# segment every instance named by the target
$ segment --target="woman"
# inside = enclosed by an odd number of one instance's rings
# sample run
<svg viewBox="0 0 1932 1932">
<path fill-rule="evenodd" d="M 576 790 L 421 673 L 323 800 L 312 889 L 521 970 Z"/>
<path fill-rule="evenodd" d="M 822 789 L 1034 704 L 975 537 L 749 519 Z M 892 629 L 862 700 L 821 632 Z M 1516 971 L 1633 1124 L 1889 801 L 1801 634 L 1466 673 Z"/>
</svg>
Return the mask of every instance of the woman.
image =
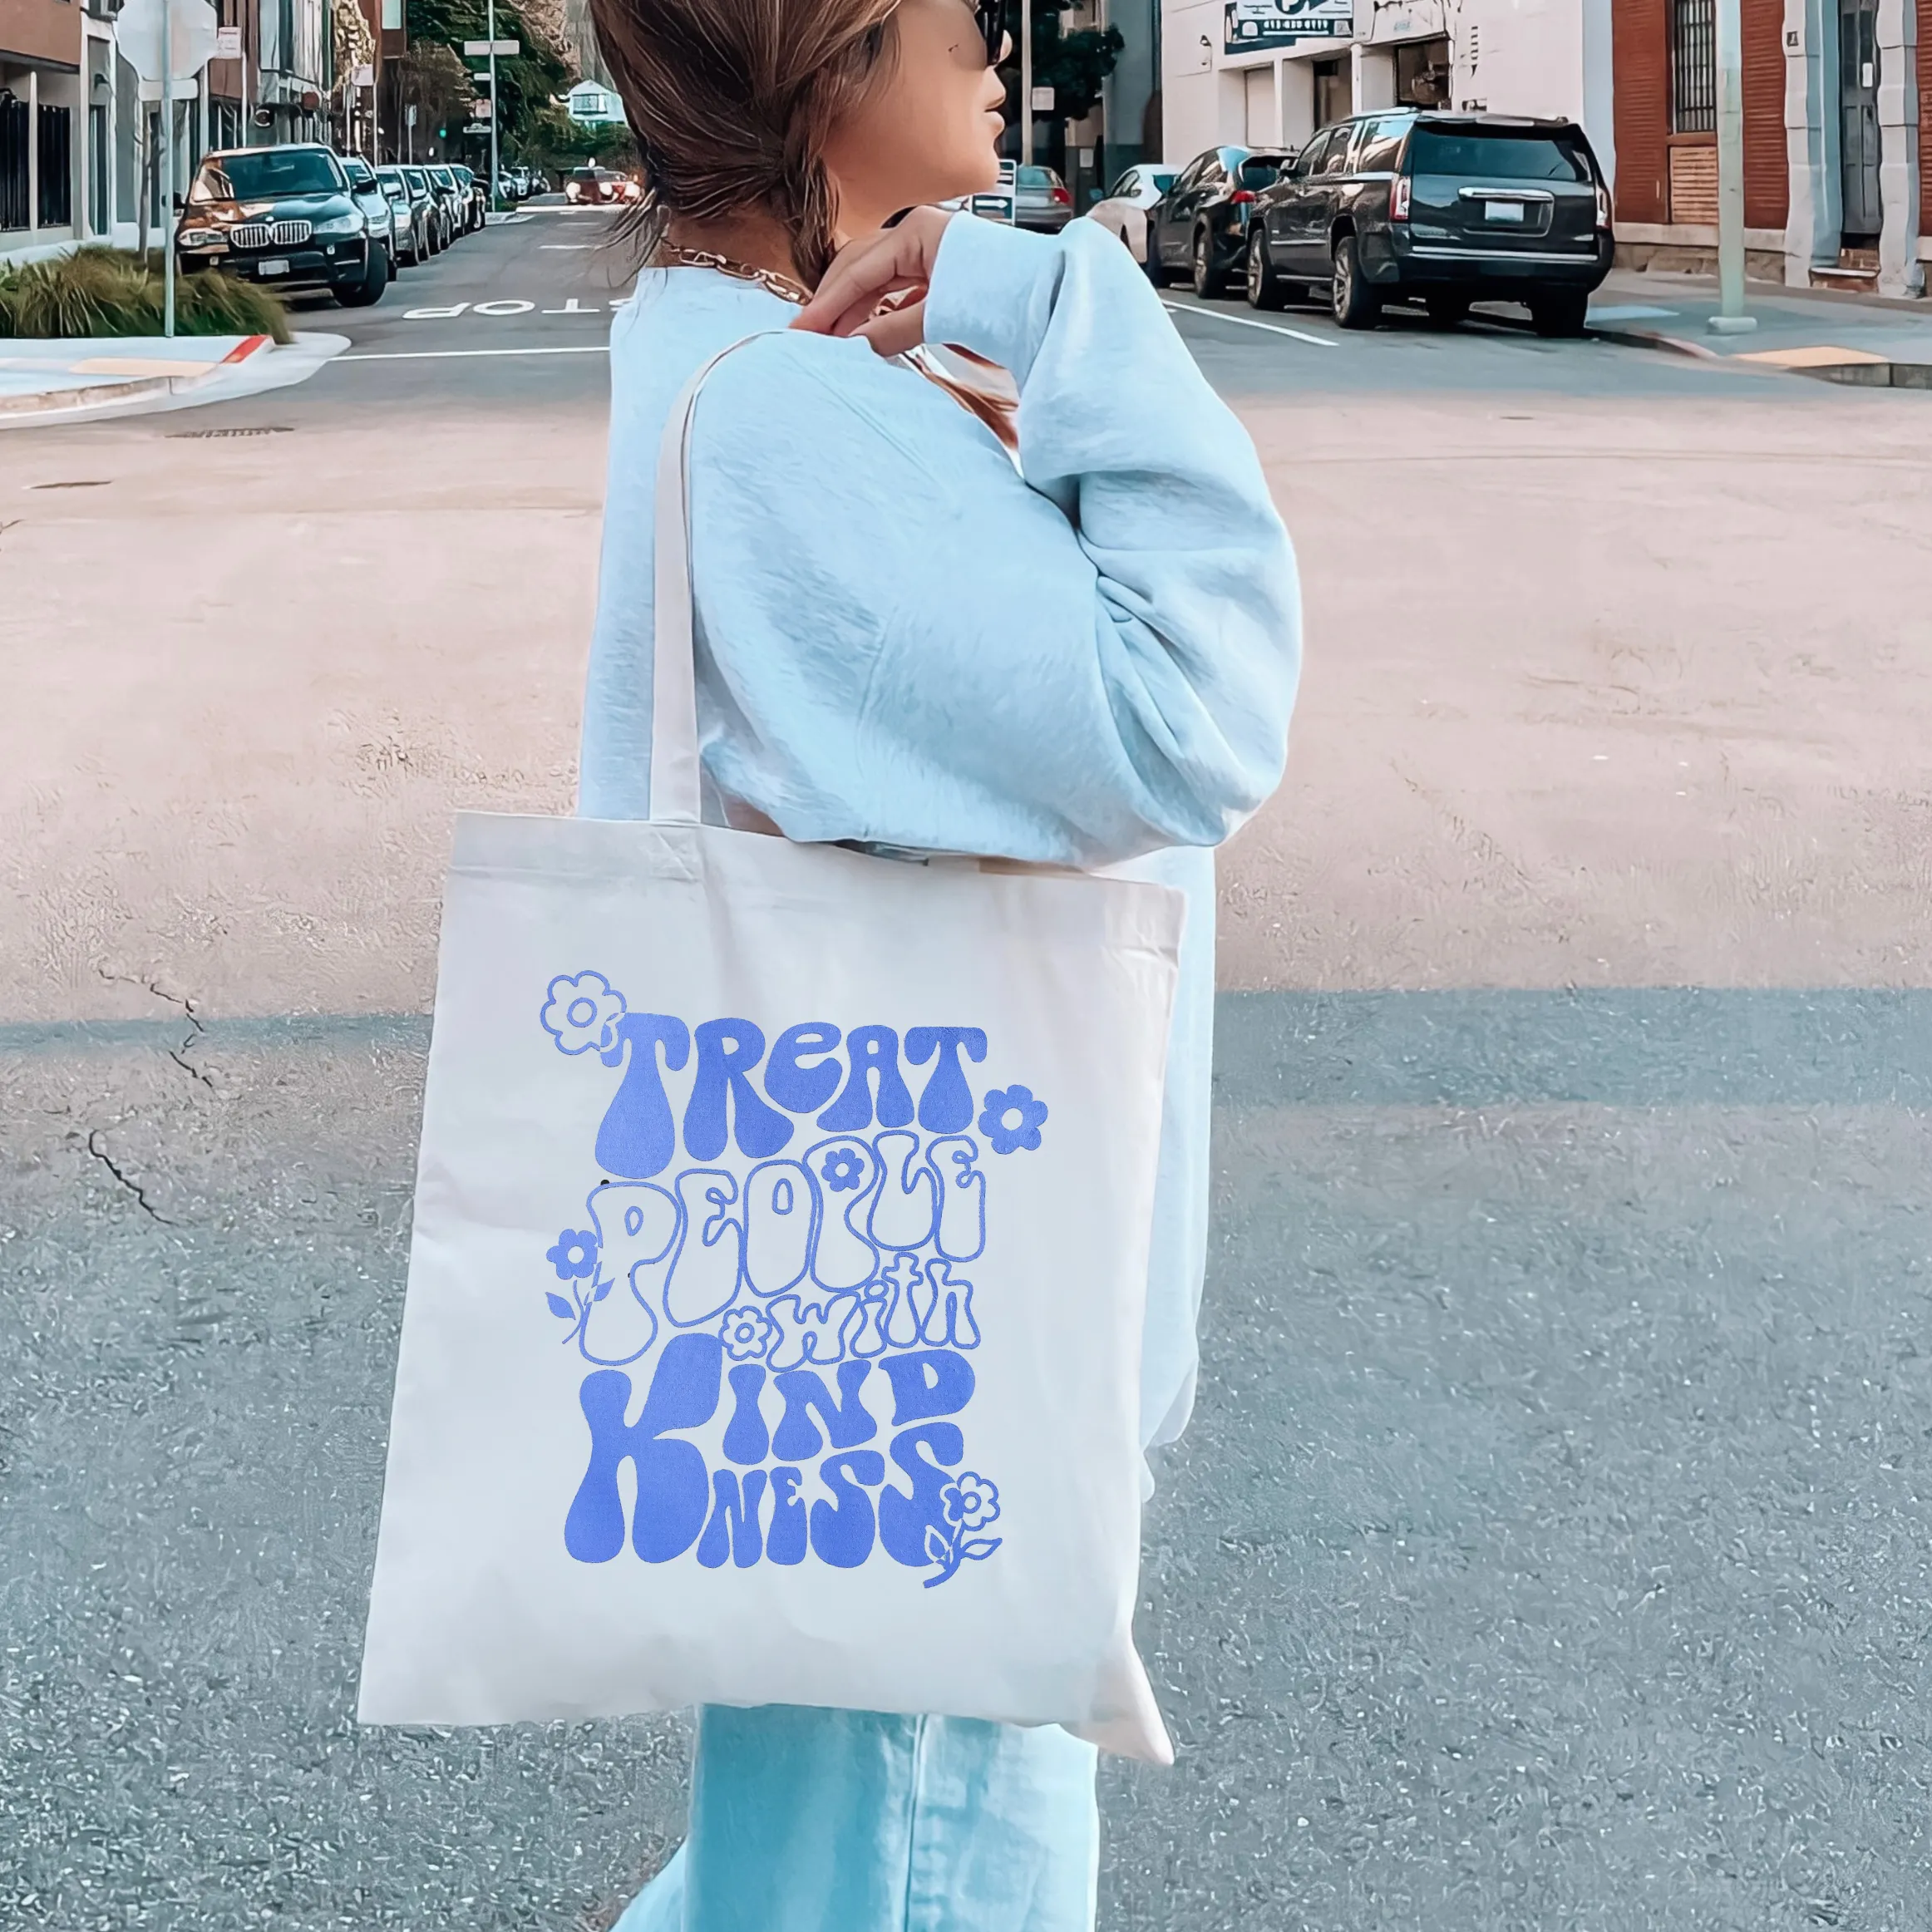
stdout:
<svg viewBox="0 0 1932 1932">
<path fill-rule="evenodd" d="M 613 330 L 610 466 L 599 600 L 583 734 L 580 811 L 594 817 L 648 815 L 654 468 L 670 403 L 701 364 L 751 335 L 711 376 L 697 407 L 689 471 L 707 816 L 791 837 L 1123 870 L 1182 888 L 1190 907 L 1170 1064 L 1142 1379 L 1143 1440 L 1171 1441 L 1191 1406 L 1205 1224 L 1215 845 L 1277 785 L 1299 663 L 1299 606 L 1292 555 L 1247 436 L 1205 382 L 1125 250 L 1088 222 L 1038 238 L 931 205 L 995 185 L 1002 100 L 998 15 L 956 0 L 594 0 L 597 32 L 644 150 L 655 259 Z M 1098 1842 L 1092 1748 L 1057 1729 L 817 1709 L 710 1708 L 700 1712 L 688 1841 L 620 1921 L 624 1932 L 1071 1932 L 1092 1925 Z M 926 342 L 955 346 L 1009 372 L 1020 397 L 1014 419 L 904 360 Z"/>
</svg>

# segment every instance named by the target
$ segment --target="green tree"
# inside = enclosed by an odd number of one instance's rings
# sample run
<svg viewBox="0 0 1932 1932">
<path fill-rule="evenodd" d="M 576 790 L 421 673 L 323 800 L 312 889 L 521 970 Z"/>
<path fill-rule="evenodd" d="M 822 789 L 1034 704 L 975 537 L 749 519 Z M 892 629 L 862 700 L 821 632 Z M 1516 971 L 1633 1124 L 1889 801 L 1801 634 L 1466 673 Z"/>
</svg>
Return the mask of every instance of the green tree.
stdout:
<svg viewBox="0 0 1932 1932">
<path fill-rule="evenodd" d="M 500 145 L 507 151 L 521 152 L 539 118 L 577 77 L 560 47 L 512 0 L 499 0 L 495 9 L 497 37 L 518 40 L 520 54 L 496 61 L 496 113 Z M 465 42 L 487 37 L 488 12 L 484 0 L 407 0 L 407 29 L 413 52 L 427 42 L 446 47 L 476 85 L 477 93 L 487 92 L 487 62 L 466 59 L 461 52 Z M 454 140 L 459 124 L 451 126 Z"/>
<path fill-rule="evenodd" d="M 1064 32 L 1061 18 L 1072 0 L 1032 0 L 1033 39 L 1033 81 L 1036 86 L 1052 86 L 1056 91 L 1055 116 L 1078 121 L 1091 113 L 1100 101 L 1103 81 L 1113 71 L 1126 41 L 1116 28 L 1082 28 Z M 1012 114 L 1021 111 L 1018 99 L 1021 0 L 1008 0 L 1008 30 L 1013 37 L 1014 53 L 1006 68 Z"/>
</svg>

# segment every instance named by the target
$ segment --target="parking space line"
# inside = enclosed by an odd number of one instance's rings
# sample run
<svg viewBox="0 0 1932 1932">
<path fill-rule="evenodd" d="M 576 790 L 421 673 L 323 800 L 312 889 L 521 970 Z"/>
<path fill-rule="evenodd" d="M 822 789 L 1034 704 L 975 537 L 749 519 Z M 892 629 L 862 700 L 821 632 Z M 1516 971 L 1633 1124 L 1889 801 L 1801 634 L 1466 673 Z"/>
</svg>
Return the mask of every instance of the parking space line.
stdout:
<svg viewBox="0 0 1932 1932">
<path fill-rule="evenodd" d="M 590 344 L 393 352 L 347 352 L 332 359 L 336 362 L 398 359 L 440 359 L 496 357 L 542 356 L 588 353 L 609 354 L 608 343 Z"/>
<path fill-rule="evenodd" d="M 1331 348 L 1339 346 L 1336 339 L 1320 337 L 1284 325 L 1179 303 L 1162 297 L 1163 306 L 1171 313 L 1193 315 L 1283 335 L 1309 345 Z"/>
</svg>

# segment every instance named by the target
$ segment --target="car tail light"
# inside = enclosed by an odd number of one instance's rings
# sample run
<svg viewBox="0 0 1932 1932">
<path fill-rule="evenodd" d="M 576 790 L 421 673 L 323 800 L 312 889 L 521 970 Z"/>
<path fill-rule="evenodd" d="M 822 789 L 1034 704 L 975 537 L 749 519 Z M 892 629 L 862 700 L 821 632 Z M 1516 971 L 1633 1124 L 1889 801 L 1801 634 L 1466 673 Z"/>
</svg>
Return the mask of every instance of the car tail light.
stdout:
<svg viewBox="0 0 1932 1932">
<path fill-rule="evenodd" d="M 1599 181 L 1595 188 L 1596 226 L 1599 229 L 1608 230 L 1611 226 L 1611 209 L 1609 194 L 1606 186 Z"/>
<path fill-rule="evenodd" d="M 1405 174 L 1397 174 L 1392 178 L 1389 199 L 1389 219 L 1392 221 L 1405 221 L 1409 219 L 1412 188 L 1412 178 Z"/>
<path fill-rule="evenodd" d="M 1256 198 L 1253 192 L 1246 189 L 1240 189 L 1235 191 L 1230 198 L 1230 205 L 1252 205 Z"/>
<path fill-rule="evenodd" d="M 1052 200 L 1056 205 L 1071 205 L 1072 200 L 1070 191 L 1063 186 L 1052 188 L 1051 193 Z"/>
</svg>

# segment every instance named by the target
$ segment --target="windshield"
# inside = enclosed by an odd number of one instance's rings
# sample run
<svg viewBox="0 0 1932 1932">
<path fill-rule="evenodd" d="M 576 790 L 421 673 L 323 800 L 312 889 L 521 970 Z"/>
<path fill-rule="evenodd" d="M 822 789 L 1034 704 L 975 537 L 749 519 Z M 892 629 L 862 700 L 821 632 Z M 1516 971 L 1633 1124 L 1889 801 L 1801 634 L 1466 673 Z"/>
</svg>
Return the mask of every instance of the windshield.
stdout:
<svg viewBox="0 0 1932 1932">
<path fill-rule="evenodd" d="M 1283 164 L 1280 157 L 1257 158 L 1244 161 L 1240 170 L 1240 186 L 1255 191 L 1271 185 L 1279 178 Z"/>
<path fill-rule="evenodd" d="M 448 167 L 432 167 L 429 171 L 431 177 L 438 185 L 446 188 L 455 185 L 454 177 Z"/>
<path fill-rule="evenodd" d="M 374 175 L 366 163 L 356 158 L 345 158 L 341 165 L 352 187 L 365 189 L 374 184 Z"/>
<path fill-rule="evenodd" d="M 573 178 L 580 181 L 593 181 L 599 178 L 598 170 L 591 167 L 585 166 L 578 168 L 573 170 Z"/>
<path fill-rule="evenodd" d="M 1172 186 L 1176 177 L 1173 171 L 1155 172 L 1151 176 L 1152 185 L 1157 194 L 1165 195 Z"/>
<path fill-rule="evenodd" d="M 412 167 L 402 170 L 406 180 L 412 188 L 421 193 L 426 193 L 428 186 L 427 176 L 422 169 Z"/>
<path fill-rule="evenodd" d="M 1496 131 L 1460 132 L 1427 125 L 1417 127 L 1410 147 L 1412 174 L 1506 180 L 1546 180 L 1589 185 L 1594 179 L 1580 136 L 1573 132 L 1521 135 Z"/>
<path fill-rule="evenodd" d="M 1052 170 L 1043 166 L 1023 166 L 1018 170 L 1018 180 L 1019 185 L 1029 188 L 1050 188 L 1058 185 L 1057 178 Z"/>
<path fill-rule="evenodd" d="M 195 203 L 270 199 L 278 197 L 342 192 L 343 180 L 332 156 L 319 149 L 289 149 L 231 154 L 210 158 L 202 166 L 189 199 Z"/>
</svg>

